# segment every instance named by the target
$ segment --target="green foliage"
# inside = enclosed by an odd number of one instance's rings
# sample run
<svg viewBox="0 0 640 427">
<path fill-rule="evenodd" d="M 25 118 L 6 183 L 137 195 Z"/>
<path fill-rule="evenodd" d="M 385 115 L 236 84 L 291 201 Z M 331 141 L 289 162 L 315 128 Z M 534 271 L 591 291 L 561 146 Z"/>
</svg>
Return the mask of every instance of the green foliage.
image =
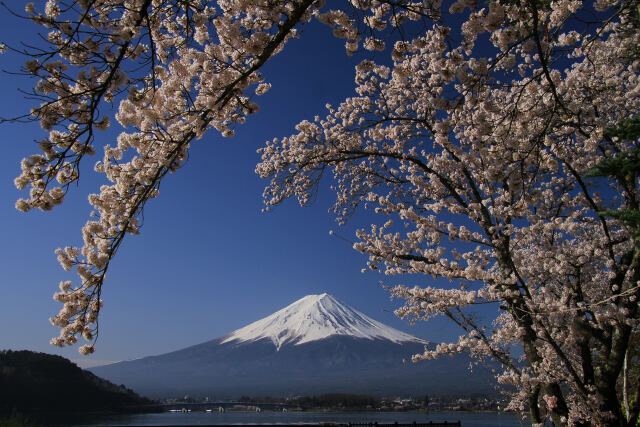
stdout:
<svg viewBox="0 0 640 427">
<path fill-rule="evenodd" d="M 632 140 L 638 138 L 640 135 L 640 117 L 636 118 L 624 119 L 623 118 L 617 126 L 606 129 L 604 134 L 605 138 L 612 138 L 617 137 L 622 140 Z"/>
<path fill-rule="evenodd" d="M 591 170 L 586 176 L 589 177 L 614 177 L 623 182 L 635 179 L 640 171 L 640 148 L 636 148 L 629 152 L 617 153 L 615 157 L 604 159 Z M 605 139 L 612 140 L 616 139 L 630 141 L 640 138 L 640 117 L 637 118 L 627 119 L 622 120 L 617 126 L 608 128 L 604 132 Z"/>
<path fill-rule="evenodd" d="M 591 170 L 586 176 L 589 177 L 615 177 L 621 181 L 630 180 L 631 177 L 636 177 L 640 169 L 640 150 L 636 149 L 628 153 L 620 153 L 615 156 L 616 157 L 604 159 Z"/>
<path fill-rule="evenodd" d="M 604 216 L 612 217 L 619 220 L 623 222 L 631 228 L 635 230 L 640 228 L 640 212 L 633 210 L 606 210 L 599 212 L 599 215 Z"/>
<path fill-rule="evenodd" d="M 14 408 L 10 416 L 4 417 L 0 417 L 0 427 L 40 427 L 41 425 L 18 411 Z"/>
<path fill-rule="evenodd" d="M 630 180 L 637 177 L 640 170 L 640 148 L 636 148 L 629 152 L 617 153 L 615 157 L 603 160 L 594 167 L 587 175 L 587 177 L 596 177 L 600 176 L 605 177 L 615 177 L 621 181 Z M 640 138 L 640 116 L 632 119 L 623 119 L 617 126 L 608 128 L 604 131 L 604 138 L 611 141 L 616 139 L 626 141 L 632 141 Z"/>
<path fill-rule="evenodd" d="M 117 386 L 82 369 L 63 357 L 28 351 L 8 351 L 0 351 L 0 414 L 9 415 L 14 408 L 23 413 L 77 411 L 78 407 L 86 411 L 101 410 L 115 410 L 124 406 L 151 403 L 148 399 L 142 398 L 123 386 Z"/>
<path fill-rule="evenodd" d="M 640 147 L 637 147 L 628 152 L 617 153 L 614 157 L 605 159 L 596 165 L 585 177 L 610 177 L 615 179 L 623 185 L 635 187 L 640 173 Z M 622 120 L 617 126 L 606 129 L 604 135 L 605 139 L 612 141 L 617 140 L 635 141 L 640 137 L 640 117 Z M 599 215 L 615 218 L 626 224 L 633 232 L 636 238 L 640 238 L 640 212 L 636 209 L 623 209 L 613 210 L 609 209 L 604 211 L 599 212 Z"/>
</svg>

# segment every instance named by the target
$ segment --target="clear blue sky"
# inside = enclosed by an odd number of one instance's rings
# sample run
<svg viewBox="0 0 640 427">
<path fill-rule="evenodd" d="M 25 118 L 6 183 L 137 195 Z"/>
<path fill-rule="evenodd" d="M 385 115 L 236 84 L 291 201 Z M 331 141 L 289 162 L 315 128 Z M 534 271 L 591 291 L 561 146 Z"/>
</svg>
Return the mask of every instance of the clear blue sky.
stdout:
<svg viewBox="0 0 640 427">
<path fill-rule="evenodd" d="M 363 56 L 349 58 L 344 54 L 343 41 L 332 37 L 329 28 L 315 22 L 305 27 L 301 39 L 295 40 L 262 70 L 273 88 L 258 100 L 262 110 L 237 129 L 235 138 L 223 139 L 213 132 L 193 144 L 187 165 L 164 180 L 159 198 L 148 203 L 141 235 L 128 236 L 110 270 L 103 292 L 104 300 L 97 351 L 90 359 L 112 361 L 163 353 L 213 339 L 267 315 L 308 294 L 327 292 L 378 320 L 422 338 L 438 342 L 455 338 L 459 332 L 442 319 L 411 326 L 391 313 L 401 303 L 389 300 L 389 295 L 379 283 L 394 284 L 378 273 L 359 273 L 366 260 L 347 243 L 328 234 L 330 229 L 352 239 L 355 229 L 370 224 L 370 213 L 358 213 L 346 227 L 338 227 L 328 210 L 333 199 L 326 185 L 313 206 L 302 208 L 293 200 L 267 214 L 261 213 L 264 182 L 253 172 L 259 158 L 255 151 L 271 138 L 290 135 L 298 121 L 325 114 L 325 103 L 336 103 L 353 93 L 353 67 Z M 34 141 L 46 135 L 37 124 L 1 124 L 2 154 L 0 163 L 0 349 L 26 349 L 59 354 L 72 359 L 82 359 L 75 347 L 61 350 L 47 343 L 59 331 L 47 321 L 61 306 L 51 298 L 60 280 L 77 280 L 75 273 L 63 271 L 56 260 L 54 249 L 68 245 L 81 245 L 81 230 L 90 210 L 86 195 L 97 190 L 102 178 L 91 171 L 92 164 L 103 156 L 100 146 L 112 142 L 120 127 L 114 119 L 112 129 L 97 136 L 98 154 L 86 164 L 80 185 L 71 189 L 63 205 L 50 212 L 19 213 L 13 205 L 22 194 L 12 185 L 22 157 L 36 152 Z M 30 80 L 4 73 L 0 79 L 0 118 L 21 115 L 30 108 L 17 89 L 29 89 Z M 37 27 L 16 19 L 0 8 L 0 41 L 15 46 L 21 41 L 35 40 Z M 0 69 L 17 72 L 24 58 L 8 52 L 0 57 Z"/>
</svg>

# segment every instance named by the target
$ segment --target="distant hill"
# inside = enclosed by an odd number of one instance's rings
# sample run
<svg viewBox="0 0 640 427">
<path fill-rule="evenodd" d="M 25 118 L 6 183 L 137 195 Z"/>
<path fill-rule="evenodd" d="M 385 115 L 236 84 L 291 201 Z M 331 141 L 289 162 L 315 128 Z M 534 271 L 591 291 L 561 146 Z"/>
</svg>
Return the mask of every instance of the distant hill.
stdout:
<svg viewBox="0 0 640 427">
<path fill-rule="evenodd" d="M 82 411 L 116 410 L 129 405 L 137 405 L 153 403 L 148 399 L 141 397 L 122 385 L 116 385 L 80 368 L 69 360 L 59 356 L 24 350 L 20 351 L 0 350 L 0 414 L 9 414 L 14 409 L 27 413 L 36 411 L 41 412 L 76 412 L 80 407 Z"/>
</svg>

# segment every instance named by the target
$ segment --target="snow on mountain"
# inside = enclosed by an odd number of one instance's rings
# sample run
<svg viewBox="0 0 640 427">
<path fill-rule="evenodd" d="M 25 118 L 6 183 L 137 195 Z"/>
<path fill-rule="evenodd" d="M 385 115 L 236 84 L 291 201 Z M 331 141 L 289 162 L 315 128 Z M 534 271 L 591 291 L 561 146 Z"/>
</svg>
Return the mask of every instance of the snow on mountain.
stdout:
<svg viewBox="0 0 640 427">
<path fill-rule="evenodd" d="M 315 395 L 325 393 L 352 393 L 377 395 L 411 395 L 491 392 L 494 382 L 490 373 L 476 370 L 473 376 L 468 373 L 469 357 L 462 355 L 417 363 L 404 362 L 413 355 L 424 351 L 425 341 L 387 326 L 340 302 L 329 294 L 307 296 L 271 315 L 222 337 L 164 354 L 92 368 L 92 372 L 117 384 L 124 384 L 140 393 L 159 398 L 188 394 L 200 396 L 214 395 L 231 398 L 247 394 L 257 396 Z"/>
<path fill-rule="evenodd" d="M 234 342 L 250 342 L 262 339 L 270 339 L 278 350 L 285 344 L 291 344 L 298 345 L 327 338 L 333 336 L 348 336 L 372 340 L 377 339 L 382 339 L 397 343 L 413 342 L 418 343 L 426 343 L 425 341 L 385 325 L 342 303 L 327 293 L 317 295 L 308 295 L 271 315 L 232 332 L 224 338 L 221 343 Z"/>
</svg>

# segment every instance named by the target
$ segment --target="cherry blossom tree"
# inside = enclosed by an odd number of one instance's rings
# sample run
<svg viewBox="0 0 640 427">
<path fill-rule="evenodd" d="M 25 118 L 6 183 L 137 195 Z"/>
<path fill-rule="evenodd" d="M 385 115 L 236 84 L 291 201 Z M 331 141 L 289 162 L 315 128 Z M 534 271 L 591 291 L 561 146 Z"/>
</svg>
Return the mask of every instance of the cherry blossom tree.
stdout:
<svg viewBox="0 0 640 427">
<path fill-rule="evenodd" d="M 607 159 L 630 159 L 637 154 L 638 135 L 619 135 L 625 120 L 638 117 L 640 56 L 638 50 L 639 9 L 636 1 L 501 1 L 485 3 L 461 0 L 446 6 L 425 1 L 434 24 L 415 37 L 398 37 L 391 49 L 392 64 L 364 60 L 356 69 L 357 95 L 328 110 L 326 117 L 298 123 L 295 135 L 266 143 L 256 172 L 271 180 L 263 195 L 268 208 L 294 196 L 304 205 L 311 201 L 323 174 L 330 171 L 337 198 L 333 210 L 341 223 L 359 206 L 374 209 L 381 221 L 357 232 L 355 248 L 368 256 L 368 268 L 390 275 L 417 275 L 425 280 L 423 286 L 391 286 L 392 295 L 406 301 L 396 314 L 413 322 L 443 315 L 462 328 L 458 341 L 427 348 L 416 360 L 463 352 L 499 362 L 498 381 L 513 388 L 509 409 L 528 410 L 535 425 L 550 417 L 556 425 L 636 425 L 639 401 L 628 398 L 628 370 L 624 368 L 631 339 L 638 336 L 639 244 L 632 219 L 638 215 L 638 170 L 631 168 L 598 178 L 586 177 Z M 380 2 L 371 8 L 384 23 L 400 18 L 411 19 L 411 14 L 398 15 L 397 4 Z M 492 323 L 482 322 L 473 306 L 494 305 L 498 311 Z M 382 38 L 366 40 L 364 48 L 383 49 Z"/>
<path fill-rule="evenodd" d="M 69 246 L 57 250 L 58 259 L 65 270 L 75 269 L 81 280 L 76 287 L 69 281 L 60 282 L 60 290 L 53 297 L 64 305 L 51 322 L 61 328 L 60 336 L 51 341 L 56 346 L 73 345 L 81 335 L 91 343 L 79 348 L 82 354 L 93 353 L 98 331 L 98 316 L 102 306 L 101 291 L 109 265 L 126 235 L 139 233 L 142 214 L 147 201 L 156 197 L 161 180 L 181 167 L 187 158 L 190 143 L 212 128 L 225 137 L 233 136 L 233 127 L 258 110 L 253 96 L 264 94 L 270 87 L 259 72 L 262 65 L 296 35 L 295 25 L 307 21 L 318 11 L 312 0 L 221 0 L 215 3 L 198 0 L 49 0 L 39 12 L 32 3 L 25 4 L 26 18 L 47 29 L 46 46 L 28 46 L 21 51 L 29 57 L 22 72 L 37 79 L 31 96 L 40 101 L 27 116 L 16 118 L 37 120 L 50 135 L 38 144 L 41 152 L 21 160 L 22 173 L 14 180 L 18 189 L 29 189 L 29 197 L 16 201 L 16 208 L 24 212 L 36 208 L 47 211 L 62 203 L 67 190 L 79 177 L 80 165 L 87 155 L 95 154 L 96 131 L 108 128 L 112 120 L 100 111 L 105 103 L 120 102 L 115 120 L 125 129 L 115 143 L 104 145 L 104 157 L 94 165 L 95 171 L 104 174 L 111 184 L 102 186 L 98 193 L 89 195 L 93 218 L 81 228 L 84 244 L 81 248 Z"/>
<path fill-rule="evenodd" d="M 212 128 L 227 137 L 258 108 L 253 98 L 270 89 L 259 68 L 286 45 L 303 23 L 315 18 L 332 27 L 334 35 L 345 39 L 345 52 L 372 51 L 384 61 L 363 60 L 356 70 L 356 94 L 336 107 L 329 106 L 327 116 L 298 124 L 295 135 L 266 143 L 256 172 L 271 180 L 264 194 L 267 209 L 292 196 L 310 204 L 325 171 L 332 172 L 336 216 L 341 223 L 360 206 L 376 210 L 381 222 L 358 232 L 354 247 L 368 256 L 368 268 L 390 275 L 412 274 L 424 280 L 423 287 L 393 286 L 391 294 L 406 301 L 396 314 L 416 322 L 443 314 L 463 331 L 458 341 L 427 348 L 416 360 L 466 351 L 481 360 L 492 359 L 501 365 L 497 378 L 511 390 L 510 409 L 527 410 L 536 425 L 549 416 L 558 425 L 577 425 L 595 421 L 605 425 L 631 425 L 638 419 L 639 401 L 628 398 L 628 384 L 638 384 L 625 368 L 630 342 L 638 337 L 639 258 L 637 234 L 623 217 L 605 212 L 638 212 L 638 172 L 587 177 L 604 160 L 636 152 L 637 138 L 611 133 L 627 119 L 639 117 L 640 101 L 639 3 L 635 0 L 519 0 L 473 1 L 352 0 L 343 3 L 301 0 L 48 0 L 42 11 L 27 3 L 27 18 L 47 29 L 44 45 L 27 48 L 24 72 L 36 78 L 33 94 L 40 101 L 25 118 L 37 119 L 49 134 L 40 144 L 41 152 L 24 159 L 15 186 L 30 193 L 15 204 L 19 210 L 50 209 L 61 203 L 70 185 L 78 180 L 81 161 L 96 152 L 96 133 L 114 122 L 100 110 L 106 102 L 120 104 L 114 119 L 125 128 L 114 144 L 104 145 L 103 159 L 94 168 L 111 182 L 90 197 L 93 218 L 82 229 L 84 245 L 57 250 L 62 267 L 79 273 L 80 283 L 62 282 L 54 298 L 64 305 L 52 322 L 62 330 L 54 345 L 73 345 L 81 334 L 91 343 L 80 347 L 81 353 L 93 353 L 105 275 L 126 234 L 139 234 L 145 202 L 157 196 L 161 180 L 185 164 L 191 142 Z M 496 306 L 497 314 L 492 323 L 483 323 L 474 314 L 474 305 Z M 0 51 L 17 47 L 0 45 Z"/>
</svg>

